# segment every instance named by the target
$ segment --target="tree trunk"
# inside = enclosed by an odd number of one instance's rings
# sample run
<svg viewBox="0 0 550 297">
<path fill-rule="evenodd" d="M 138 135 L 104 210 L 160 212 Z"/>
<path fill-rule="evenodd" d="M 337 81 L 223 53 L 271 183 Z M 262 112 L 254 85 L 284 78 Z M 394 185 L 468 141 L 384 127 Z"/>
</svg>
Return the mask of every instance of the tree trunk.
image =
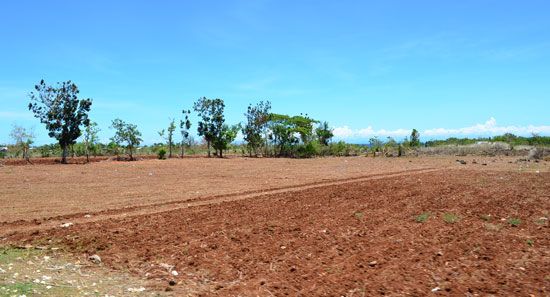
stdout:
<svg viewBox="0 0 550 297">
<path fill-rule="evenodd" d="M 89 163 L 89 145 L 88 141 L 85 142 L 86 156 L 86 162 Z"/>
<path fill-rule="evenodd" d="M 223 158 L 223 150 L 220 149 L 219 152 L 220 150 L 220 154 L 218 156 L 221 158 Z"/>
<path fill-rule="evenodd" d="M 67 145 L 62 145 L 62 158 L 61 163 L 66 164 L 67 164 L 67 161 L 68 149 Z"/>
<path fill-rule="evenodd" d="M 129 147 L 129 151 L 130 161 L 131 161 L 135 160 L 133 158 L 133 148 L 131 147 Z"/>
<path fill-rule="evenodd" d="M 184 149 L 184 143 L 182 140 L 181 145 L 181 158 L 183 158 L 185 152 Z"/>
<path fill-rule="evenodd" d="M 169 157 L 167 158 L 172 158 L 172 147 L 173 145 L 171 141 L 169 143 Z"/>
<path fill-rule="evenodd" d="M 211 157 L 210 146 L 211 146 L 210 141 L 207 141 L 207 145 L 208 157 L 210 158 Z"/>
<path fill-rule="evenodd" d="M 268 133 L 266 132 L 264 133 L 265 143 L 265 153 L 264 157 L 267 157 L 269 154 L 269 148 L 268 137 Z"/>
</svg>

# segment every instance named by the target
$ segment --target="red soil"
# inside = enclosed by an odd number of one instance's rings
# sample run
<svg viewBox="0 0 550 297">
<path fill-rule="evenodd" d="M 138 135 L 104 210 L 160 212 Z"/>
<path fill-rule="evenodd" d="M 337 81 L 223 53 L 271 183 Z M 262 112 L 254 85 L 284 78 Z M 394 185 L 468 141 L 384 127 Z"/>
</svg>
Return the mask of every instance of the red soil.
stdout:
<svg viewBox="0 0 550 297">
<path fill-rule="evenodd" d="M 550 202 L 550 174 L 545 172 L 535 173 L 518 173 L 504 171 L 460 170 L 449 169 L 425 173 L 414 173 L 372 180 L 313 187 L 295 191 L 274 193 L 254 198 L 182 208 L 158 213 L 112 218 L 61 228 L 12 234 L 5 242 L 42 244 L 61 246 L 78 255 L 99 254 L 108 266 L 118 269 L 127 269 L 139 276 L 150 278 L 154 288 L 164 289 L 172 279 L 178 284 L 170 287 L 176 295 L 261 296 L 350 296 L 401 295 L 424 296 L 435 290 L 445 295 L 548 296 L 550 288 L 550 238 L 547 233 Z M 452 213 L 460 219 L 454 223 L 447 223 L 442 218 L 445 213 Z M 416 222 L 415 215 L 430 212 L 430 218 L 424 223 Z M 172 264 L 179 275 L 172 276 L 160 263 Z M 521 219 L 520 225 L 514 228 L 506 221 L 512 218 Z"/>
</svg>

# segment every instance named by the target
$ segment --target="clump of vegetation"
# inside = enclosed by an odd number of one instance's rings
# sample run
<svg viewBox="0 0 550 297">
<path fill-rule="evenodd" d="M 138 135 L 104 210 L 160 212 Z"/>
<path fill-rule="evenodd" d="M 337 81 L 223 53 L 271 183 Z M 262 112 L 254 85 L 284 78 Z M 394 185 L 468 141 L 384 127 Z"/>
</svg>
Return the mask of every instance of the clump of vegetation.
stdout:
<svg viewBox="0 0 550 297">
<path fill-rule="evenodd" d="M 499 231 L 502 227 L 502 225 L 489 223 L 484 223 L 484 227 L 488 230 L 493 231 Z"/>
<path fill-rule="evenodd" d="M 162 130 L 158 132 L 159 136 L 167 141 L 166 142 L 166 143 L 169 149 L 169 158 L 172 158 L 172 149 L 174 145 L 174 133 L 176 129 L 176 124 L 174 119 L 172 119 L 168 126 L 167 130 Z"/>
<path fill-rule="evenodd" d="M 354 214 L 355 218 L 357 218 L 359 220 L 363 220 L 365 215 L 363 212 L 355 212 Z"/>
<path fill-rule="evenodd" d="M 457 222 L 461 219 L 460 218 L 458 215 L 451 213 L 445 213 L 443 216 L 443 220 L 447 223 L 452 224 Z"/>
<path fill-rule="evenodd" d="M 242 132 L 247 145 L 246 146 L 249 156 L 259 156 L 263 147 L 263 155 L 267 155 L 267 141 L 268 125 L 271 115 L 271 101 L 260 101 L 256 106 L 250 105 L 249 106 L 245 115 L 247 120 L 246 124 L 242 128 Z"/>
<path fill-rule="evenodd" d="M 192 111 L 188 110 L 182 110 L 182 114 L 183 118 L 180 121 L 180 129 L 181 137 L 182 137 L 180 145 L 181 152 L 181 156 L 182 158 L 185 154 L 185 146 L 191 145 L 190 144 L 190 135 L 189 131 L 192 125 L 190 120 L 189 117 Z"/>
<path fill-rule="evenodd" d="M 162 160 L 166 159 L 166 153 L 167 153 L 165 149 L 163 148 L 159 149 L 159 150 L 157 154 L 159 159 Z"/>
<path fill-rule="evenodd" d="M 517 227 L 521 224 L 521 220 L 518 218 L 509 218 L 507 222 L 513 227 Z"/>
<path fill-rule="evenodd" d="M 415 217 L 415 221 L 419 223 L 423 223 L 427 221 L 429 219 L 430 215 L 430 213 L 426 212 L 421 214 Z"/>
<path fill-rule="evenodd" d="M 112 128 L 116 130 L 115 136 L 111 138 L 112 142 L 116 144 L 119 147 L 125 146 L 131 161 L 133 162 L 134 158 L 133 151 L 138 147 L 142 140 L 141 137 L 141 132 L 138 130 L 136 125 L 124 122 L 120 119 L 116 119 L 112 121 Z"/>
<path fill-rule="evenodd" d="M 534 240 L 530 239 L 529 238 L 526 242 L 528 246 L 533 247 L 534 245 Z"/>
<path fill-rule="evenodd" d="M 34 142 L 34 133 L 31 131 L 29 131 L 23 127 L 14 124 L 11 133 L 10 131 L 10 136 L 15 142 L 15 147 L 17 150 L 16 154 L 18 155 L 21 154 L 22 158 L 28 161 L 30 157 L 29 152 L 31 144 Z"/>
<path fill-rule="evenodd" d="M 482 215 L 479 217 L 483 220 L 488 222 L 492 220 L 492 216 L 490 215 Z"/>
</svg>

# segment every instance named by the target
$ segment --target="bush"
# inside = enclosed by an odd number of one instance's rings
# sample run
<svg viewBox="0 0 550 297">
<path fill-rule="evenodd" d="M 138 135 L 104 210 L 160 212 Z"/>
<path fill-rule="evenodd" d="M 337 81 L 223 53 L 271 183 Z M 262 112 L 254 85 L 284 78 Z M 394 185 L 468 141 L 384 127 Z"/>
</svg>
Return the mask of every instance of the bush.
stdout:
<svg viewBox="0 0 550 297">
<path fill-rule="evenodd" d="M 314 157 L 320 155 L 321 151 L 321 145 L 316 141 L 312 141 L 304 145 L 299 145 L 296 149 L 296 157 L 301 158 L 309 158 Z"/>
<path fill-rule="evenodd" d="M 162 149 L 159 149 L 157 154 L 159 159 L 163 160 L 166 159 L 166 153 L 167 153 L 165 149 L 164 148 L 160 148 Z"/>
<path fill-rule="evenodd" d="M 347 145 L 345 142 L 341 141 L 338 142 L 330 145 L 330 155 L 337 156 L 344 156 L 347 152 Z"/>
</svg>

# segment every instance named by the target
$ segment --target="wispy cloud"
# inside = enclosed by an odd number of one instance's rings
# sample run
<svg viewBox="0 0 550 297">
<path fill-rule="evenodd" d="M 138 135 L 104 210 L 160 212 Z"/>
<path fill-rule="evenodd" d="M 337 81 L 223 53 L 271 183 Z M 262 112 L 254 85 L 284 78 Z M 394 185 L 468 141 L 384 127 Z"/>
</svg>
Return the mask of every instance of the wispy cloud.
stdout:
<svg viewBox="0 0 550 297">
<path fill-rule="evenodd" d="M 459 128 L 436 128 L 420 131 L 421 136 L 426 137 L 466 136 L 471 136 L 484 135 L 489 136 L 500 135 L 506 133 L 511 133 L 521 135 L 528 135 L 532 133 L 543 134 L 545 135 L 550 134 L 550 126 L 546 125 L 538 126 L 531 125 L 525 126 L 499 126 L 494 118 L 492 117 L 484 123 L 476 124 L 471 126 Z M 347 126 L 333 128 L 335 137 L 339 139 L 367 139 L 376 136 L 384 137 L 388 136 L 393 137 L 404 137 L 410 135 L 412 129 L 404 129 L 388 130 L 384 129 L 376 130 L 370 126 L 366 128 L 358 129 L 352 129 Z"/>
</svg>

